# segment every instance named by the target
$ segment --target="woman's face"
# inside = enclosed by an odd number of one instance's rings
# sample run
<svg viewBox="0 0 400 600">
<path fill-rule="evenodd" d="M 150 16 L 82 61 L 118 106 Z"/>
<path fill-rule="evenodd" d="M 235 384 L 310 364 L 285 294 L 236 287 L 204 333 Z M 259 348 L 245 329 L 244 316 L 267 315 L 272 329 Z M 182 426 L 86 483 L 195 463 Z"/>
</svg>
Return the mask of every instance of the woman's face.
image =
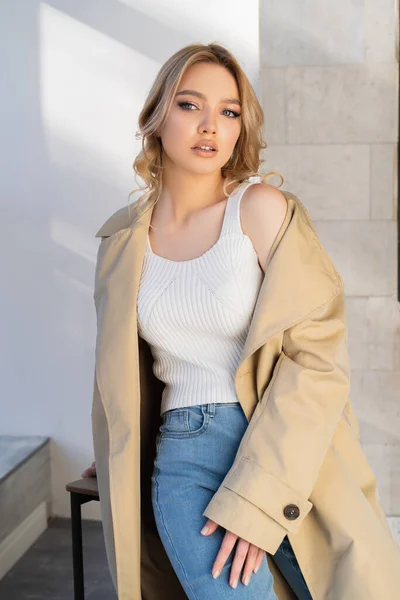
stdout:
<svg viewBox="0 0 400 600">
<path fill-rule="evenodd" d="M 227 69 L 218 65 L 207 63 L 196 63 L 189 68 L 184 75 L 171 106 L 169 113 L 160 133 L 163 149 L 163 166 L 167 167 L 169 162 L 180 168 L 194 173 L 205 174 L 220 170 L 227 162 L 232 154 L 241 130 L 241 106 L 232 100 L 239 100 L 239 92 L 235 79 Z M 204 157 L 191 150 L 201 139 L 213 141 L 217 146 L 218 150 Z M 186 92 L 182 94 L 183 90 L 191 90 L 192 93 Z M 193 93 L 199 93 L 201 97 Z"/>
</svg>

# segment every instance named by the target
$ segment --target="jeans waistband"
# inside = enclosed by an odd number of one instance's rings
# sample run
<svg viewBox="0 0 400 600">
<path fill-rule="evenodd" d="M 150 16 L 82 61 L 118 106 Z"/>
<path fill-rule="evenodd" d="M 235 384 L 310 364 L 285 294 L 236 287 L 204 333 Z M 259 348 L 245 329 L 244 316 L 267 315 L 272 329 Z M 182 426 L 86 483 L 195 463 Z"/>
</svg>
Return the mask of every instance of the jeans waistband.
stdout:
<svg viewBox="0 0 400 600">
<path fill-rule="evenodd" d="M 216 402 L 218 403 L 209 403 L 203 404 L 201 405 L 204 411 L 212 416 L 214 416 L 216 411 L 216 407 L 219 406 L 235 406 L 240 405 L 240 402 L 232 402 L 226 403 L 222 402 L 220 403 Z"/>
</svg>

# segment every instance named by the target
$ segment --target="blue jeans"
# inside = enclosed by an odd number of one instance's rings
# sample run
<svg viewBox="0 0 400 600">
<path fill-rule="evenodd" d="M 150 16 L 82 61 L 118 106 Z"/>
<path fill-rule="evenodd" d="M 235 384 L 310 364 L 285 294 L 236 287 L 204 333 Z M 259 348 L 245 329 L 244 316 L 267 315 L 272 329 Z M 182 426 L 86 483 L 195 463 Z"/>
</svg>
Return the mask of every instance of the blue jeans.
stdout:
<svg viewBox="0 0 400 600">
<path fill-rule="evenodd" d="M 157 438 L 157 449 L 152 477 L 152 504 L 158 533 L 174 570 L 189 600 L 223 600 L 227 599 L 246 600 L 278 600 L 273 588 L 273 580 L 265 554 L 259 570 L 252 574 L 249 585 L 245 586 L 241 580 L 241 575 L 236 589 L 229 585 L 232 562 L 236 551 L 235 545 L 218 578 L 213 579 L 211 571 L 225 534 L 225 529 L 219 527 L 212 535 L 204 536 L 199 532 L 207 520 L 202 514 L 233 463 L 240 441 L 249 423 L 239 402 L 226 403 L 214 403 L 174 409 L 164 412 Z M 312 600 L 289 541 L 286 536 L 273 559 L 299 600 Z"/>
</svg>

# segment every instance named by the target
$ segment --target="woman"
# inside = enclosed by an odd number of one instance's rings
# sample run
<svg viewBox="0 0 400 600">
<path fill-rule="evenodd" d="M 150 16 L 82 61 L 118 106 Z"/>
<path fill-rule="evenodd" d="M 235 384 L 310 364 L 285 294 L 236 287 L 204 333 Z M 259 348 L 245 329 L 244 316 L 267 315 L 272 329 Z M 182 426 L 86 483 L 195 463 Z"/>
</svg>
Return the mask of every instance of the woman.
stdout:
<svg viewBox="0 0 400 600">
<path fill-rule="evenodd" d="M 138 119 L 144 145 L 133 166 L 149 188 L 133 208 L 130 204 L 110 217 L 96 235 L 102 238 L 97 259 L 94 294 L 98 323 L 92 416 L 95 462 L 83 476 L 97 474 L 107 555 L 112 578 L 120 600 L 184 598 L 199 600 L 234 598 L 240 599 L 395 600 L 400 569 L 399 551 L 392 538 L 377 494 L 375 478 L 359 446 L 358 424 L 349 400 L 349 372 L 343 281 L 319 241 L 306 209 L 296 197 L 265 182 L 269 176 L 259 177 L 263 114 L 253 89 L 235 58 L 223 46 L 191 44 L 174 54 L 160 70 Z"/>
</svg>

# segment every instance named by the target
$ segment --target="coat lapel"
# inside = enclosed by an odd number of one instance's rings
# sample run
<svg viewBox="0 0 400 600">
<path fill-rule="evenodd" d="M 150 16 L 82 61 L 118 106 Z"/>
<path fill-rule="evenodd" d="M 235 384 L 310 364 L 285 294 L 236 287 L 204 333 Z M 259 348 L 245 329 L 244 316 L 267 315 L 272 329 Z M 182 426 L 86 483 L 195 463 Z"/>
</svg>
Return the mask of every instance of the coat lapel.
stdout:
<svg viewBox="0 0 400 600">
<path fill-rule="evenodd" d="M 94 296 L 98 320 L 98 334 L 96 348 L 96 369 L 100 393 L 104 404 L 108 405 L 115 418 L 111 419 L 126 429 L 115 436 L 122 444 L 125 436 L 129 436 L 129 428 L 132 422 L 129 416 L 134 400 L 140 398 L 139 379 L 139 352 L 137 326 L 137 299 L 145 248 L 146 235 L 151 215 L 149 210 L 143 215 L 142 219 L 133 225 L 114 231 L 116 223 L 106 223 L 96 235 L 105 237 L 100 246 L 96 271 Z"/>
</svg>

